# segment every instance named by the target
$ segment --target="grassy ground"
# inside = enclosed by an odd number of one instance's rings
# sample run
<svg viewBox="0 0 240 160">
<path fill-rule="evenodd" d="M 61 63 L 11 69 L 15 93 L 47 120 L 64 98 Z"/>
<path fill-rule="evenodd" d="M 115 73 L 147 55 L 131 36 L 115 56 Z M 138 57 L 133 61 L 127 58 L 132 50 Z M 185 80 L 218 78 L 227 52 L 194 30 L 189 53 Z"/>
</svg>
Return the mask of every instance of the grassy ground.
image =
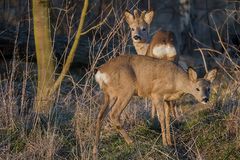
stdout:
<svg viewBox="0 0 240 160">
<path fill-rule="evenodd" d="M 113 129 L 109 125 L 108 120 L 105 121 L 101 131 L 101 139 L 99 147 L 99 159 L 106 160 L 124 159 L 147 160 L 178 159 L 183 160 L 187 159 L 192 160 L 198 159 L 215 160 L 230 159 L 234 160 L 240 159 L 240 105 L 240 82 L 239 49 L 227 43 L 231 34 L 225 34 L 228 36 L 213 40 L 221 43 L 221 51 L 215 51 L 212 49 L 206 50 L 214 60 L 214 64 L 212 65 L 204 52 L 206 56 L 207 65 L 221 68 L 216 81 L 213 87 L 210 103 L 206 106 L 197 104 L 189 97 L 182 101 L 179 110 L 182 114 L 182 118 L 178 121 L 172 118 L 171 125 L 172 138 L 174 142 L 173 147 L 164 147 L 162 144 L 161 134 L 159 126 L 156 122 L 153 125 L 149 117 L 151 108 L 151 104 L 147 100 L 139 98 L 134 98 L 126 109 L 122 115 L 122 122 L 129 133 L 134 142 L 133 146 L 128 146 L 120 135 Z M 94 138 L 95 124 L 98 111 L 103 97 L 93 78 L 93 73 L 87 70 L 88 74 L 83 74 L 82 70 L 77 68 L 67 76 L 62 84 L 61 89 L 57 92 L 54 106 L 49 116 L 37 115 L 32 110 L 36 93 L 37 71 L 36 64 L 34 63 L 13 59 L 13 62 L 0 65 L 0 159 L 55 159 L 59 160 L 72 159 L 91 160 Z M 98 27 L 92 31 L 93 35 L 84 47 L 79 47 L 80 53 L 85 53 L 81 51 L 89 47 L 88 56 L 92 69 L 97 66 L 99 62 L 103 63 L 112 56 L 116 56 L 122 53 L 134 53 L 135 51 L 129 42 L 129 37 L 130 29 L 126 26 L 121 11 L 113 8 L 114 16 L 111 21 L 107 22 L 105 28 Z M 74 33 L 72 29 L 72 23 L 69 24 L 69 38 L 64 53 L 68 52 Z M 237 60 L 236 62 L 231 59 L 231 55 L 227 52 L 231 47 Z M 209 46 L 209 44 L 197 44 L 201 41 L 196 40 L 192 43 L 202 46 Z M 192 51 L 192 55 L 198 55 L 197 62 L 202 61 L 201 56 Z M 227 12 L 230 16 L 226 20 L 235 17 L 235 13 Z M 15 46 L 13 55 L 17 54 L 18 46 Z M 217 26 L 216 33 L 223 26 Z M 26 48 L 27 55 L 30 49 Z M 62 59 L 67 55 L 63 54 Z M 85 30 L 91 26 L 86 26 Z M 108 32 L 103 32 L 106 28 Z M 224 47 L 224 53 L 221 52 Z M 83 72 L 86 73 L 85 67 Z M 192 41 L 197 37 L 193 37 Z M 205 71 L 202 67 L 201 70 Z"/>
<path fill-rule="evenodd" d="M 74 75 L 66 79 L 57 97 L 54 109 L 48 118 L 40 115 L 40 122 L 36 123 L 36 116 L 31 109 L 34 98 L 35 85 L 34 80 L 34 73 L 28 76 L 26 81 L 23 77 L 19 77 L 16 71 L 11 80 L 11 74 L 1 81 L 0 105 L 1 103 L 0 122 L 0 155 L 1 159 L 92 159 L 92 147 L 94 138 L 95 124 L 96 117 L 102 97 L 101 93 L 93 80 L 91 75 L 87 76 L 81 81 L 75 79 Z M 218 78 L 218 81 L 214 84 L 211 97 L 211 102 L 206 106 L 192 103 L 191 99 L 183 101 L 179 109 L 183 115 L 180 121 L 172 120 L 171 128 L 174 145 L 171 147 L 163 147 L 161 140 L 161 133 L 157 123 L 153 126 L 149 119 L 150 103 L 144 99 L 135 97 L 124 112 L 122 116 L 122 122 L 135 142 L 132 146 L 128 146 L 115 130 L 110 127 L 106 120 L 102 130 L 99 154 L 99 159 L 147 159 L 151 160 L 156 159 L 240 159 L 239 108 L 239 86 L 229 80 L 223 79 L 224 76 Z"/>
</svg>

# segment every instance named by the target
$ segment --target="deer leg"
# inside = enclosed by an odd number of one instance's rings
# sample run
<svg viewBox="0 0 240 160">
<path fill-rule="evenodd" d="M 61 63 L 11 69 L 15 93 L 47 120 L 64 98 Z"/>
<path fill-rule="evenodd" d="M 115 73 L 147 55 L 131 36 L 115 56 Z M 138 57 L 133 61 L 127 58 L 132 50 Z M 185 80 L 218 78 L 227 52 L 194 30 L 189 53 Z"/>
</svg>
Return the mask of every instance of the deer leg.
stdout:
<svg viewBox="0 0 240 160">
<path fill-rule="evenodd" d="M 180 106 L 176 103 L 175 102 L 174 108 L 176 115 L 176 120 L 179 121 L 180 121 L 181 117 L 181 115 L 179 115 L 179 110 Z"/>
<path fill-rule="evenodd" d="M 102 122 L 107 113 L 107 111 L 109 104 L 109 96 L 108 94 L 104 94 L 104 103 L 100 106 L 100 110 L 98 114 L 95 133 L 96 134 L 95 137 L 95 141 L 93 149 L 93 159 L 96 160 L 97 158 L 98 148 L 97 150 L 100 137 L 100 131 L 102 124 Z M 112 99 L 111 101 L 111 105 L 109 106 L 113 106 L 116 101 L 116 99 Z"/>
<path fill-rule="evenodd" d="M 171 102 L 167 101 L 164 101 L 165 116 L 166 128 L 166 133 L 167 143 L 168 145 L 172 145 L 171 140 L 170 125 L 170 108 L 171 108 L 173 107 Z"/>
<path fill-rule="evenodd" d="M 177 115 L 176 117 L 176 112 L 175 108 L 176 106 L 175 101 L 171 101 L 169 102 L 170 104 L 170 109 L 173 117 L 176 119 Z"/>
<path fill-rule="evenodd" d="M 178 110 L 178 106 L 176 101 L 170 101 L 171 105 L 170 109 L 171 109 L 172 116 L 177 120 L 181 119 L 180 118 L 180 116 Z"/>
<path fill-rule="evenodd" d="M 156 110 L 156 106 L 153 104 L 152 104 L 151 117 L 151 118 L 153 121 L 155 116 Z"/>
<path fill-rule="evenodd" d="M 165 125 L 165 113 L 164 106 L 160 104 L 160 103 L 159 99 L 155 99 L 155 101 L 153 98 L 153 103 L 157 111 L 157 115 L 161 126 L 162 138 L 163 145 L 166 146 L 167 144 L 166 138 Z"/>
<path fill-rule="evenodd" d="M 116 104 L 113 106 L 111 111 L 110 112 L 110 120 L 113 125 L 116 129 L 123 137 L 127 143 L 128 144 L 132 144 L 133 142 L 127 133 L 122 127 L 121 123 L 120 122 L 120 117 L 123 110 L 125 109 L 133 94 L 133 92 L 128 93 L 123 94 L 121 94 L 125 96 L 123 97 L 118 97 Z"/>
</svg>

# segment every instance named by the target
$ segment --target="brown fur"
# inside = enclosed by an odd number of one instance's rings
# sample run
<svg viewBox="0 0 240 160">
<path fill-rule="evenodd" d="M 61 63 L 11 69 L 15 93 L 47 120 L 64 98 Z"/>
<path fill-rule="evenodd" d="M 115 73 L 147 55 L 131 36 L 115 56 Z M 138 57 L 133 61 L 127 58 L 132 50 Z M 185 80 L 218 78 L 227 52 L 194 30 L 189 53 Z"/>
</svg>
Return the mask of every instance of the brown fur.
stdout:
<svg viewBox="0 0 240 160">
<path fill-rule="evenodd" d="M 147 31 L 149 30 L 149 25 L 152 21 L 154 15 L 154 11 L 147 12 L 145 11 L 141 12 L 141 16 L 135 16 L 138 15 L 138 11 L 134 9 L 134 15 L 127 11 L 125 13 L 125 17 L 128 24 L 131 29 L 131 35 L 133 42 L 133 44 L 136 50 L 138 55 L 146 55 L 151 57 L 155 57 L 152 52 L 154 47 L 159 44 L 163 44 L 166 45 L 168 44 L 174 47 L 173 40 L 173 36 L 174 36 L 173 32 L 169 31 L 165 31 L 161 30 L 156 32 L 153 37 L 149 44 L 149 36 Z M 170 55 L 169 56 L 167 52 L 166 55 L 162 58 L 161 59 L 173 61 L 176 59 L 176 55 L 174 56 Z M 141 38 L 137 40 L 133 37 L 138 36 Z"/>
<path fill-rule="evenodd" d="M 94 156 L 96 159 L 97 151 L 97 146 L 99 141 L 101 124 L 103 119 L 107 114 L 108 110 L 110 110 L 110 121 L 123 137 L 129 145 L 133 142 L 121 125 L 120 120 L 121 114 L 134 94 L 143 97 L 147 97 L 151 98 L 152 102 L 156 109 L 161 126 L 162 134 L 162 140 L 164 145 L 171 145 L 170 126 L 170 120 L 169 109 L 170 101 L 179 99 L 183 95 L 188 93 L 193 95 L 198 101 L 206 101 L 209 97 L 209 90 L 211 82 L 213 81 L 216 75 L 216 70 L 213 70 L 206 74 L 205 78 L 197 79 L 197 74 L 193 69 L 189 69 L 188 74 L 183 70 L 172 62 L 157 59 L 145 56 L 134 56 L 126 55 L 124 56 L 120 56 L 111 60 L 100 67 L 96 75 L 96 81 L 100 84 L 105 96 L 105 102 L 102 106 L 98 116 L 96 128 L 96 136 L 94 148 Z M 160 104 L 164 101 L 164 105 Z"/>
<path fill-rule="evenodd" d="M 186 72 L 189 66 L 193 66 L 195 65 L 195 61 L 191 56 L 183 55 L 180 56 L 177 52 L 175 56 L 170 53 L 166 53 L 164 56 L 158 57 L 153 54 L 153 48 L 160 44 L 164 45 L 168 45 L 174 47 L 174 41 L 173 43 L 174 33 L 170 31 L 158 30 L 153 36 L 151 40 L 149 38 L 147 33 L 142 31 L 140 28 L 145 28 L 149 31 L 149 25 L 148 26 L 144 19 L 148 19 L 148 24 L 150 24 L 152 21 L 154 15 L 154 11 L 147 12 L 149 14 L 143 14 L 146 13 L 144 10 L 141 14 L 145 16 L 138 17 L 140 16 L 134 16 L 130 13 L 129 12 L 125 12 L 125 17 L 128 24 L 131 29 L 135 29 L 131 32 L 132 41 L 133 39 L 133 44 L 135 48 L 138 55 L 145 55 L 163 60 L 172 61 L 176 63 L 180 66 L 181 66 Z M 171 108 L 174 117 L 177 119 L 179 118 L 177 110 L 176 102 L 170 103 L 174 105 Z M 134 35 L 139 35 L 143 38 L 142 39 L 141 41 L 135 41 L 134 39 Z M 156 110 L 153 105 L 152 110 L 151 118 L 152 117 L 153 119 L 155 116 Z M 138 11 L 134 9 L 134 14 L 138 13 Z"/>
<path fill-rule="evenodd" d="M 168 44 L 174 46 L 173 40 L 174 34 L 173 32 L 169 31 L 160 30 L 155 33 L 152 38 L 151 40 L 149 36 L 149 35 L 146 31 L 150 30 L 149 26 L 151 23 L 154 15 L 154 11 L 148 11 L 150 12 L 143 11 L 141 12 L 141 16 L 134 16 L 136 15 L 138 11 L 134 10 L 135 15 L 132 15 L 130 12 L 126 11 L 125 14 L 125 18 L 128 24 L 131 29 L 131 37 L 133 41 L 133 44 L 135 48 L 138 55 L 146 55 L 152 57 L 158 58 L 152 52 L 154 47 L 159 44 Z M 176 56 L 172 56 L 167 53 L 166 52 L 166 56 L 159 58 L 165 60 L 174 61 L 178 63 L 184 70 L 187 70 L 189 66 L 194 66 L 193 61 L 194 63 L 194 59 L 190 56 L 177 54 Z M 141 38 L 141 40 L 136 41 L 134 38 L 135 35 L 139 35 Z M 141 30 L 145 27 L 145 31 Z"/>
<path fill-rule="evenodd" d="M 174 37 L 174 33 L 170 31 L 166 31 L 160 30 L 155 33 L 150 42 L 148 35 L 146 31 L 142 31 L 141 28 L 146 28 L 147 31 L 149 30 L 149 26 L 151 23 L 154 15 L 154 11 L 146 12 L 149 14 L 144 14 L 146 13 L 145 11 L 141 12 L 142 17 L 137 16 L 133 16 L 139 11 L 135 10 L 134 11 L 134 15 L 127 11 L 125 13 L 125 17 L 128 24 L 131 29 L 131 36 L 133 43 L 134 46 L 138 55 L 144 55 L 157 58 L 153 53 L 153 49 L 156 45 L 161 44 L 165 45 L 168 44 L 174 47 L 173 38 Z M 167 53 L 159 59 L 164 60 L 172 61 L 177 63 L 178 61 L 178 55 L 173 56 Z M 174 111 L 176 110 L 177 112 L 176 105 L 171 107 L 175 109 L 172 109 L 171 109 L 173 114 L 175 118 L 178 118 L 178 114 Z M 152 120 L 155 116 L 156 110 L 154 106 L 152 106 L 152 112 L 151 114 Z M 134 38 L 135 35 L 140 35 L 138 36 L 142 37 L 141 41 L 136 41 Z M 180 63 L 184 65 L 184 67 L 187 66 L 184 62 L 184 61 Z M 148 19 L 148 23 L 146 23 L 145 19 Z M 174 104 L 176 103 L 171 103 Z"/>
<path fill-rule="evenodd" d="M 146 55 L 147 50 L 149 45 L 149 34 L 148 36 L 149 25 L 152 21 L 154 14 L 154 12 L 152 11 L 147 12 L 145 11 L 141 12 L 141 16 L 135 16 L 138 15 L 138 11 L 136 10 L 134 10 L 134 15 L 127 11 L 123 14 L 125 14 L 126 23 L 127 22 L 131 30 L 131 37 L 133 41 L 133 44 L 136 50 L 138 55 Z M 136 39 L 133 37 L 137 36 L 141 38 L 140 39 Z"/>
<path fill-rule="evenodd" d="M 169 45 L 173 47 L 174 47 L 173 36 L 174 38 L 174 33 L 170 31 L 166 31 L 160 30 L 161 31 L 157 31 L 152 38 L 152 39 L 149 45 L 146 55 L 151 57 L 155 57 L 155 55 L 153 53 L 153 49 L 156 45 L 161 44 L 165 45 Z M 176 61 L 177 55 L 173 56 L 167 54 L 162 58 L 161 59 L 163 60 Z"/>
</svg>

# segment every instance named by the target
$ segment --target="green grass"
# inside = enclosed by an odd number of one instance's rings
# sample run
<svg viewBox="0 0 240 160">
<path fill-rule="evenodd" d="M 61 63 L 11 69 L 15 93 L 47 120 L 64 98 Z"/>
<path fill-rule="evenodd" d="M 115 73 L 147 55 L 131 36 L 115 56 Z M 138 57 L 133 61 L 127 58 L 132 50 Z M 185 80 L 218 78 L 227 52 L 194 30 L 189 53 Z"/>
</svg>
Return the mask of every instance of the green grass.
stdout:
<svg viewBox="0 0 240 160">
<path fill-rule="evenodd" d="M 146 120 L 149 115 L 149 109 L 145 109 L 146 101 L 137 98 L 131 102 L 125 114 L 127 126 L 130 137 L 134 140 L 134 144 L 130 146 L 126 144 L 123 138 L 115 131 L 108 131 L 102 127 L 101 138 L 99 145 L 99 158 L 103 160 L 140 160 L 145 160 L 184 159 L 188 159 L 192 160 L 200 158 L 208 160 L 240 159 L 240 140 L 239 129 L 231 133 L 231 125 L 239 125 L 239 116 L 235 115 L 234 123 L 228 123 L 231 119 L 231 115 L 235 113 L 234 107 L 239 109 L 239 92 L 235 92 L 226 82 L 226 86 L 222 85 L 221 88 L 211 95 L 211 103 L 212 109 L 207 109 L 201 108 L 201 105 L 197 106 L 191 105 L 191 101 L 187 101 L 182 107 L 184 117 L 182 122 L 173 122 L 171 129 L 174 146 L 170 147 L 166 147 L 162 145 L 162 141 L 161 132 L 158 123 L 153 125 Z M 81 159 L 92 160 L 92 149 L 95 133 L 95 124 L 100 102 L 96 98 L 100 97 L 97 91 L 95 96 L 92 92 L 93 88 L 85 93 L 85 97 L 80 94 L 81 89 L 77 88 L 70 93 L 68 89 L 64 94 L 60 93 L 58 101 L 56 103 L 56 109 L 49 123 L 47 123 L 47 119 L 38 127 L 33 126 L 31 117 L 29 112 L 29 121 L 24 118 L 28 119 L 28 115 L 22 117 L 14 111 L 17 111 L 17 105 L 6 105 L 6 108 L 2 107 L 0 122 L 0 159 L 15 159 L 16 157 L 20 159 Z M 9 90 L 6 83 L 4 92 L 0 102 L 5 102 Z M 11 94 L 10 100 L 21 99 L 16 92 Z M 24 99 L 29 99 L 27 94 Z M 10 107 L 11 113 L 7 112 Z M 66 86 L 71 89 L 73 86 Z M 15 100 L 10 103 L 15 104 Z"/>
<path fill-rule="evenodd" d="M 205 159 L 217 159 L 215 160 L 224 159 L 240 159 L 239 141 L 237 141 L 237 137 L 229 135 L 225 122 L 225 116 L 222 114 L 223 113 L 219 114 L 217 113 L 222 111 L 220 111 L 214 110 L 216 111 L 203 111 L 194 116 L 189 118 L 183 125 L 179 132 L 180 136 L 180 139 L 186 143 L 190 142 L 189 141 L 189 137 L 196 140 L 195 141 L 195 147 L 200 153 L 203 157 Z"/>
<path fill-rule="evenodd" d="M 134 141 L 134 144 L 130 146 L 126 144 L 124 140 L 117 132 L 113 131 L 106 133 L 103 128 L 102 131 L 101 140 L 99 148 L 99 155 L 100 159 L 107 160 L 120 159 L 118 160 L 139 159 L 196 159 L 199 155 L 204 159 L 222 160 L 225 159 L 240 159 L 239 135 L 230 135 L 226 125 L 226 120 L 227 114 L 223 115 L 222 110 L 215 109 L 217 110 L 208 110 L 202 111 L 189 117 L 183 122 L 173 124 L 172 127 L 174 130 L 176 145 L 172 147 L 164 147 L 162 144 L 162 140 L 160 130 L 155 130 L 149 127 L 146 122 L 142 119 L 142 123 L 136 125 L 129 129 L 129 134 Z M 39 139 L 43 139 L 51 132 L 42 132 L 40 128 L 29 134 L 25 134 L 24 130 L 19 126 L 1 132 L 1 136 L 0 140 L 3 144 L 4 140 L 9 145 L 9 149 L 13 155 L 20 154 L 26 151 L 29 144 L 37 145 Z M 83 150 L 80 146 L 81 141 L 78 141 L 75 133 L 74 126 L 68 122 L 61 124 L 55 132 L 58 138 L 56 140 L 61 145 L 57 149 L 55 157 L 67 158 L 73 159 L 77 157 L 81 157 L 82 151 Z M 91 140 L 86 145 L 90 146 L 88 153 L 91 158 Z M 45 157 L 40 153 L 34 153 L 36 157 Z"/>
<path fill-rule="evenodd" d="M 195 159 L 200 156 L 201 158 L 206 159 L 222 160 L 223 159 L 240 159 L 240 153 L 239 142 L 236 136 L 229 135 L 227 128 L 225 123 L 226 117 L 221 110 L 204 110 L 187 118 L 184 122 L 173 124 L 175 138 L 176 142 L 176 146 L 170 147 L 164 147 L 162 144 L 160 130 L 156 131 L 150 128 L 144 123 L 141 125 L 136 126 L 129 131 L 129 135 L 134 139 L 134 144 L 131 146 L 127 145 L 122 137 L 116 132 L 112 133 L 103 133 L 102 138 L 100 145 L 100 159 L 109 159 L 107 160 L 117 159 L 121 160 L 134 159 Z"/>
<path fill-rule="evenodd" d="M 147 159 L 151 158 L 156 159 L 164 159 L 168 156 L 171 160 L 176 158 L 174 154 L 174 149 L 170 147 L 164 147 L 162 144 L 161 138 L 161 134 L 160 133 L 149 128 L 146 125 L 142 124 L 144 125 L 139 125 L 133 128 L 133 129 L 129 131 L 129 134 L 134 141 L 134 145 L 127 145 L 123 138 L 119 136 L 120 135 L 116 133 L 103 137 L 102 142 L 101 140 L 100 151 L 101 159 L 106 159 L 110 160 L 115 159 L 120 159 L 124 160 L 133 159 Z"/>
</svg>

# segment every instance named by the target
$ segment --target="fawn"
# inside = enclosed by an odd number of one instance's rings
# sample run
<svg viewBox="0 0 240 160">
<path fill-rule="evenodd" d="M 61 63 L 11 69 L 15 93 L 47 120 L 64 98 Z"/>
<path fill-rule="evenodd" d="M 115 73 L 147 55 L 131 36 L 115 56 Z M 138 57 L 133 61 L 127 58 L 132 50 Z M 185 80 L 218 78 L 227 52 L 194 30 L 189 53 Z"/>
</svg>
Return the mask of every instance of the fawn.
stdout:
<svg viewBox="0 0 240 160">
<path fill-rule="evenodd" d="M 104 95 L 104 104 L 102 104 L 97 118 L 95 142 L 93 152 L 94 159 L 96 159 L 98 150 L 97 151 L 100 135 L 100 131 L 103 119 L 110 111 L 110 122 L 123 137 L 128 144 L 134 143 L 133 142 L 126 132 L 122 127 L 120 120 L 121 113 L 126 107 L 133 95 L 150 98 L 157 111 L 158 118 L 161 126 L 162 138 L 163 145 L 171 145 L 170 125 L 169 102 L 178 99 L 185 94 L 191 94 L 200 102 L 205 103 L 209 102 L 209 98 L 211 83 L 216 77 L 217 70 L 215 68 L 209 72 L 202 78 L 197 78 L 196 72 L 190 67 L 186 73 L 183 69 L 172 62 L 158 59 L 146 56 L 136 55 L 133 56 L 129 55 L 123 55 L 112 59 L 100 67 L 95 75 L 95 78 L 100 87 L 103 91 Z M 160 104 L 164 101 L 164 105 Z"/>
</svg>

